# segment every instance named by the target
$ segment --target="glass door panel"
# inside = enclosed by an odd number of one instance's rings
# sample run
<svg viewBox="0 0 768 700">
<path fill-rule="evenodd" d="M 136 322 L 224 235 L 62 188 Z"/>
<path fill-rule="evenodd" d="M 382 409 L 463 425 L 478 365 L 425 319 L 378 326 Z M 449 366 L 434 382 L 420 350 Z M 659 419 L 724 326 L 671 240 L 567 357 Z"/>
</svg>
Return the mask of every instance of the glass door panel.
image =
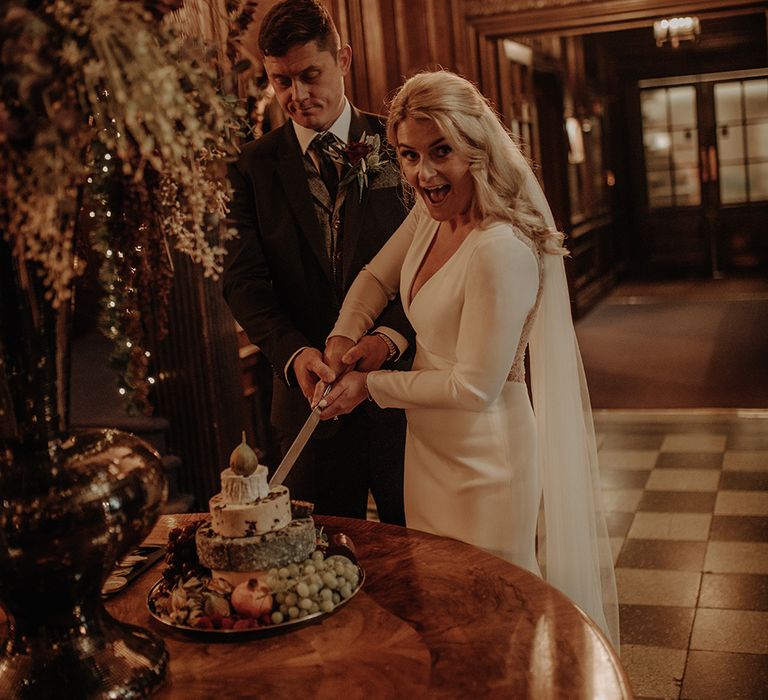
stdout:
<svg viewBox="0 0 768 700">
<path fill-rule="evenodd" d="M 701 200 L 701 194 L 698 168 L 679 168 L 675 170 L 675 204 L 679 206 L 695 206 L 699 204 Z"/>
<path fill-rule="evenodd" d="M 744 83 L 744 93 L 746 109 L 746 113 L 748 117 L 757 119 L 762 118 L 768 118 L 768 80 L 749 80 Z"/>
<path fill-rule="evenodd" d="M 718 117 L 718 122 L 723 123 L 729 121 L 740 121 L 742 115 L 741 110 L 741 94 L 740 83 L 736 82 L 729 82 L 727 83 L 720 83 L 715 86 L 715 92 L 716 106 Z"/>
<path fill-rule="evenodd" d="M 640 93 L 643 124 L 646 129 L 653 127 L 665 127 L 667 122 L 667 113 L 666 96 L 664 90 L 646 90 Z"/>
<path fill-rule="evenodd" d="M 722 204 L 745 204 L 767 200 L 766 169 L 768 165 L 768 78 L 762 78 L 718 82 L 714 83 L 715 118 L 720 189 L 720 200 Z"/>
<path fill-rule="evenodd" d="M 707 267 L 714 278 L 738 270 L 768 268 L 768 142 L 768 69 L 755 69 L 746 71 L 666 78 L 640 81 L 638 85 L 642 142 L 635 147 L 644 157 L 644 169 L 637 173 L 637 201 L 643 253 L 649 267 L 673 268 L 678 264 L 702 271 Z"/>
<path fill-rule="evenodd" d="M 751 157 L 758 158 L 764 158 L 768 159 L 768 118 L 764 122 L 752 124 L 748 124 L 746 128 L 746 140 L 747 150 Z"/>
<path fill-rule="evenodd" d="M 744 155 L 744 129 L 740 126 L 733 126 L 723 125 L 718 127 L 717 134 L 718 152 L 721 162 L 731 164 L 735 161 L 742 163 Z"/>
<path fill-rule="evenodd" d="M 746 197 L 747 183 L 745 169 L 742 165 L 721 165 L 719 170 L 720 176 L 720 199 L 722 204 L 732 204 L 744 202 Z"/>
<path fill-rule="evenodd" d="M 752 164 L 748 167 L 748 174 L 750 186 L 750 193 L 752 200 L 768 200 L 768 162 Z"/>
<path fill-rule="evenodd" d="M 641 103 L 648 203 L 650 209 L 664 208 L 678 206 L 698 206 L 701 201 L 699 165 L 698 125 L 696 114 L 696 91 L 692 85 L 666 88 L 644 89 L 640 93 Z"/>
</svg>

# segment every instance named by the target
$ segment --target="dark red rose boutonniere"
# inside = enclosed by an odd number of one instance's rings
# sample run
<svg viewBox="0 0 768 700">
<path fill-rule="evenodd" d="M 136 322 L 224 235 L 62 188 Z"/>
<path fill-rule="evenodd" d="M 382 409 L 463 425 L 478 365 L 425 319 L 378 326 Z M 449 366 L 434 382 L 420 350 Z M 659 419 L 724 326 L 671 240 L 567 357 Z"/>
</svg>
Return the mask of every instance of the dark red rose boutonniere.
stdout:
<svg viewBox="0 0 768 700">
<path fill-rule="evenodd" d="M 353 141 L 345 145 L 337 142 L 329 148 L 328 153 L 334 161 L 342 165 L 342 175 L 339 185 L 339 189 L 346 188 L 353 182 L 357 183 L 360 200 L 364 189 L 369 186 L 369 177 L 385 167 L 391 161 L 381 146 L 381 139 L 378 134 L 370 135 L 363 133 L 359 141 Z"/>
<path fill-rule="evenodd" d="M 363 159 L 370 154 L 373 149 L 372 144 L 362 141 L 349 143 L 344 150 L 350 166 L 355 167 L 361 159 Z"/>
</svg>

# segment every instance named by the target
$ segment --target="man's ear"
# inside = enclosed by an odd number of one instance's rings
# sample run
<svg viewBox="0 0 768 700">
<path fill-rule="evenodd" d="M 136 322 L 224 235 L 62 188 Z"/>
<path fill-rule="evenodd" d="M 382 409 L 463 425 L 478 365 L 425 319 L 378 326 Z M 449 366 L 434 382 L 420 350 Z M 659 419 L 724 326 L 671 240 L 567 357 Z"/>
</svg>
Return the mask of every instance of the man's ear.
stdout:
<svg viewBox="0 0 768 700">
<path fill-rule="evenodd" d="M 339 51 L 338 58 L 338 64 L 342 72 L 342 74 L 346 76 L 349 71 L 351 65 L 352 57 L 352 52 L 351 47 L 347 44 L 342 47 Z"/>
</svg>

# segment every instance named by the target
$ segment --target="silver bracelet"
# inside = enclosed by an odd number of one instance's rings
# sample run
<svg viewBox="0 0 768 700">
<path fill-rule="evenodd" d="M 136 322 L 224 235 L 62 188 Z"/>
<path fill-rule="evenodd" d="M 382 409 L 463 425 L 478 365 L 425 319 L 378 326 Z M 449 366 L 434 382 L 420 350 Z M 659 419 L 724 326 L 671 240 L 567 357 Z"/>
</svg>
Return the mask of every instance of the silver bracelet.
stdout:
<svg viewBox="0 0 768 700">
<path fill-rule="evenodd" d="M 398 356 L 399 350 L 396 344 L 384 333 L 380 331 L 374 331 L 369 335 L 380 337 L 385 343 L 388 349 L 388 355 L 385 361 L 389 361 Z"/>
<path fill-rule="evenodd" d="M 372 402 L 374 401 L 371 395 L 370 391 L 368 387 L 368 378 L 370 373 L 366 371 L 364 381 L 364 387 L 366 392 L 367 398 L 367 400 Z"/>
</svg>

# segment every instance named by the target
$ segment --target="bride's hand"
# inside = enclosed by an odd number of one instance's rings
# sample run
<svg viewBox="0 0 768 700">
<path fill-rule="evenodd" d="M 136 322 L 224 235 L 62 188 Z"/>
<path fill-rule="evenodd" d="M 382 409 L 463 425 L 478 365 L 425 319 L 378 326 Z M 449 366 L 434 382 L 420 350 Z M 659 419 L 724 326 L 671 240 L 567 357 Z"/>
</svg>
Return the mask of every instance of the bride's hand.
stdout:
<svg viewBox="0 0 768 700">
<path fill-rule="evenodd" d="M 367 373 L 354 371 L 350 371 L 338 380 L 328 395 L 321 401 L 326 402 L 321 414 L 321 419 L 325 420 L 349 413 L 368 397 L 366 385 Z"/>
</svg>

